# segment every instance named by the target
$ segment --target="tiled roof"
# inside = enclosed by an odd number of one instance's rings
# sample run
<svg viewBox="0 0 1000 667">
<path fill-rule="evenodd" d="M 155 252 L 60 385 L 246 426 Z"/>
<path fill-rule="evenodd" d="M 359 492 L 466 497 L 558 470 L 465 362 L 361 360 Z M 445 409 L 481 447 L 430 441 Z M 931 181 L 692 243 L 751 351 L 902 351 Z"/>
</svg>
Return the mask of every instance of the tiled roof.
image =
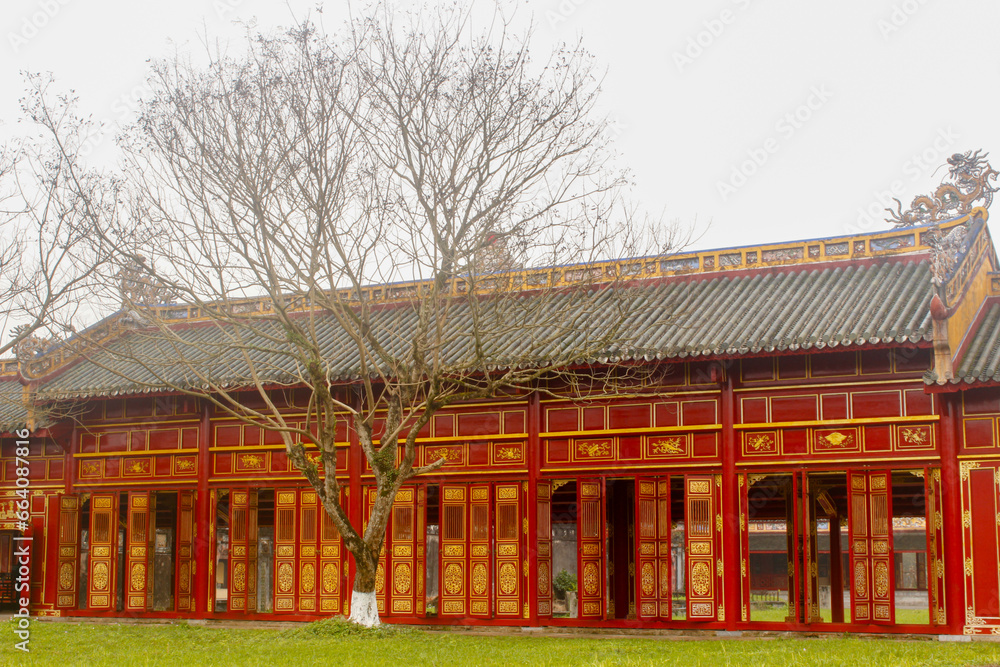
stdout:
<svg viewBox="0 0 1000 667">
<path fill-rule="evenodd" d="M 625 346 L 612 346 L 601 356 L 576 361 L 603 361 L 607 358 L 649 361 L 738 356 L 905 342 L 926 343 L 932 339 L 928 305 L 931 293 L 931 274 L 924 253 L 893 258 L 798 265 L 759 271 L 708 272 L 647 283 L 629 316 L 628 329 L 639 333 Z M 135 330 L 56 374 L 41 390 L 50 397 L 78 397 L 155 391 L 161 384 L 158 375 L 172 383 L 195 381 L 183 365 L 172 363 L 178 352 L 162 341 Z M 189 350 L 196 350 L 216 381 L 243 378 L 247 365 L 242 354 L 225 345 L 225 336 L 212 324 L 178 330 Z M 562 331 L 550 325 L 546 330 L 518 336 L 516 326 L 499 341 L 492 355 L 497 366 L 515 358 L 524 363 L 520 353 L 530 346 L 534 360 L 563 360 L 566 343 L 576 332 L 568 328 Z M 358 375 L 358 356 L 331 316 L 317 324 L 318 338 L 333 379 L 346 380 Z M 294 383 L 298 373 L 290 357 L 281 355 L 279 343 L 258 341 L 261 347 L 251 355 L 262 376 L 272 381 Z M 408 308 L 394 307 L 378 311 L 375 324 L 386 345 L 403 352 L 414 313 Z M 592 322 L 610 320 L 617 305 L 609 289 L 592 292 L 585 307 Z M 469 352 L 469 339 L 459 333 L 447 350 L 447 356 L 458 364 Z M 469 329 L 469 308 L 456 304 L 448 321 L 457 333 Z M 120 353 L 125 350 L 133 359 L 125 360 Z"/>
<path fill-rule="evenodd" d="M 26 425 L 28 418 L 27 410 L 23 401 L 22 385 L 14 378 L 2 378 L 0 382 L 0 433 L 10 432 L 16 429 L 22 428 Z"/>
<path fill-rule="evenodd" d="M 986 306 L 987 310 L 974 333 L 958 365 L 954 370 L 954 378 L 950 380 L 951 384 L 985 382 L 1000 382 L 1000 303 L 994 302 Z M 934 383 L 938 378 L 930 370 L 925 378 L 928 383 Z"/>
</svg>

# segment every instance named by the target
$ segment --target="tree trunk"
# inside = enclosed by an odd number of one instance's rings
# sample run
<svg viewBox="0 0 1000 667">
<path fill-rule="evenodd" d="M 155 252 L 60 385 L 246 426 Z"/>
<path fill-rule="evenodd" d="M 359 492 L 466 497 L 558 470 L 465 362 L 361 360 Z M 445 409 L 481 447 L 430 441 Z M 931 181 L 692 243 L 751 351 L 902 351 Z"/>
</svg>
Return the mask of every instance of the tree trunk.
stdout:
<svg viewBox="0 0 1000 667">
<path fill-rule="evenodd" d="M 349 620 L 365 627 L 372 628 L 381 624 L 378 611 L 375 590 L 378 555 L 372 556 L 369 549 L 363 548 L 364 554 L 354 554 L 356 566 L 356 573 L 350 605 L 350 613 Z"/>
</svg>

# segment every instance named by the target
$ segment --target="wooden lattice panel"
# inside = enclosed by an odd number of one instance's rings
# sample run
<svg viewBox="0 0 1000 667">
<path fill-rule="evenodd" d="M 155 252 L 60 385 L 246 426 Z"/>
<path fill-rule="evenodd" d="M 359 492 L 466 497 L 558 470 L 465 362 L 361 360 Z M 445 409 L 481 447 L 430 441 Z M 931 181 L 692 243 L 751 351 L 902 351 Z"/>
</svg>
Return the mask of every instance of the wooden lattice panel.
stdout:
<svg viewBox="0 0 1000 667">
<path fill-rule="evenodd" d="M 685 500 L 685 544 L 687 552 L 687 620 L 702 621 L 724 620 L 721 579 L 722 575 L 721 535 L 722 523 L 719 505 L 719 477 L 712 475 L 688 475 L 684 477 Z"/>
<path fill-rule="evenodd" d="M 322 529 L 322 522 L 325 512 L 314 489 L 298 489 L 295 493 L 298 503 L 294 511 L 298 518 L 298 540 L 292 552 L 298 557 L 293 566 L 293 571 L 297 576 L 297 608 L 301 613 L 314 613 L 323 606 L 318 601 L 323 594 L 322 571 L 320 564 L 321 549 L 318 545 L 318 538 Z M 339 580 L 335 597 L 339 604 Z M 339 612 L 340 608 L 338 603 L 331 611 Z M 339 540 L 337 540 L 337 556 L 339 561 Z"/>
<path fill-rule="evenodd" d="M 465 616 L 468 612 L 466 603 L 467 599 L 468 544 L 467 535 L 468 486 L 463 484 L 442 484 L 441 490 L 440 569 L 440 616 Z"/>
<path fill-rule="evenodd" d="M 526 561 L 522 561 L 522 536 L 527 521 L 521 517 L 521 495 L 522 487 L 519 482 L 496 484 L 494 491 L 495 495 L 495 554 L 496 604 L 495 617 L 500 618 L 512 618 L 524 616 L 522 581 L 524 577 Z"/>
<path fill-rule="evenodd" d="M 339 532 L 321 504 L 317 504 L 318 500 L 314 495 L 304 491 L 302 496 L 303 510 L 303 525 L 308 521 L 307 513 L 310 503 L 316 504 L 316 510 L 320 523 L 318 536 L 319 540 L 317 549 L 319 581 L 318 585 L 319 595 L 319 610 L 323 613 L 340 613 L 342 609 L 342 584 L 344 572 L 343 547 Z M 303 544 L 303 549 L 310 543 Z"/>
<path fill-rule="evenodd" d="M 537 482 L 536 508 L 537 518 L 536 551 L 537 555 L 537 599 L 537 613 L 539 617 L 550 618 L 552 614 L 553 595 L 552 580 L 553 576 L 552 567 L 552 532 L 551 525 L 552 503 L 552 482 L 548 480 Z"/>
<path fill-rule="evenodd" d="M 298 567 L 297 551 L 300 549 L 297 526 L 298 490 L 283 488 L 275 490 L 274 563 L 274 580 L 273 584 L 274 598 L 274 613 L 278 614 L 294 612 L 297 591 Z"/>
<path fill-rule="evenodd" d="M 671 620 L 672 573 L 670 499 L 669 478 L 637 477 L 636 482 L 635 539 L 636 547 L 637 617 L 646 620 Z"/>
<path fill-rule="evenodd" d="M 470 523 L 469 538 L 469 612 L 471 616 L 482 618 L 491 618 L 491 593 L 493 588 L 492 565 L 490 556 L 491 508 L 491 486 L 487 484 L 472 484 L 469 490 Z"/>
<path fill-rule="evenodd" d="M 59 497 L 58 532 L 57 549 L 56 608 L 68 610 L 76 607 L 78 586 L 79 538 L 80 509 L 78 496 L 67 494 Z"/>
<path fill-rule="evenodd" d="M 177 612 L 185 612 L 194 611 L 193 583 L 195 574 L 194 550 L 194 525 L 195 491 L 179 491 L 178 497 L 177 537 L 175 594 Z M 200 567 L 208 567 L 203 562 Z M 211 534 L 214 539 L 214 530 Z"/>
<path fill-rule="evenodd" d="M 583 619 L 603 619 L 604 599 L 604 522 L 603 480 L 595 478 L 585 478 L 578 481 L 577 491 L 578 523 L 577 529 L 578 559 L 578 581 L 579 617 Z"/>
<path fill-rule="evenodd" d="M 255 489 L 232 489 L 230 496 L 229 539 L 229 590 L 228 605 L 229 611 L 244 612 L 248 613 L 256 611 L 257 553 L 257 493 Z"/>
<path fill-rule="evenodd" d="M 849 473 L 848 479 L 850 532 L 849 539 L 850 549 L 852 616 L 855 623 L 894 624 L 894 561 L 892 541 L 891 498 L 891 474 L 885 471 L 871 472 L 858 471 Z"/>
<path fill-rule="evenodd" d="M 155 534 L 155 493 L 146 491 L 128 493 L 128 510 L 126 540 L 125 610 L 133 613 L 152 609 L 152 592 L 149 585 L 152 581 L 151 573 L 155 548 L 153 541 Z"/>
<path fill-rule="evenodd" d="M 926 522 L 928 553 L 928 585 L 931 607 L 931 623 L 937 625 L 946 625 L 945 583 L 946 577 L 944 559 L 944 543 L 943 498 L 941 488 L 941 468 L 929 468 L 924 471 L 925 480 L 926 508 Z"/>
<path fill-rule="evenodd" d="M 118 493 L 93 493 L 90 499 L 90 537 L 88 608 L 97 611 L 111 611 L 115 609 L 116 599 L 115 583 L 116 578 L 118 523 Z"/>
<path fill-rule="evenodd" d="M 387 542 L 387 550 L 391 550 L 389 561 L 391 572 L 387 569 L 387 582 L 391 600 L 390 613 L 394 615 L 413 615 L 416 609 L 417 557 L 417 488 L 412 486 L 404 486 L 398 492 L 392 510 L 392 518 L 390 524 L 390 538 Z"/>
</svg>

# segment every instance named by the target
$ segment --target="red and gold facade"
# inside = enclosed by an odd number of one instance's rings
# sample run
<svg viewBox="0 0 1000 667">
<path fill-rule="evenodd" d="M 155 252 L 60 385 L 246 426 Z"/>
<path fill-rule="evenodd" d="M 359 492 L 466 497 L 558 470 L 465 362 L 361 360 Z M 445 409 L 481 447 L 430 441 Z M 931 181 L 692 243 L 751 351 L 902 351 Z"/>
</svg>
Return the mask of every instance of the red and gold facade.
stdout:
<svg viewBox="0 0 1000 667">
<path fill-rule="evenodd" d="M 560 396 L 557 388 L 444 409 L 419 433 L 417 466 L 444 459 L 443 467 L 402 487 L 393 508 L 376 580 L 377 608 L 385 621 L 407 623 L 637 627 L 721 630 L 774 629 L 952 634 L 1000 632 L 1000 386 L 933 388 L 923 378 L 934 358 L 931 342 L 868 344 L 821 350 L 766 351 L 664 363 L 617 395 Z M 354 565 L 331 521 L 273 433 L 219 414 L 196 399 L 171 394 L 91 399 L 75 424 L 38 430 L 30 435 L 30 532 L 36 537 L 31 597 L 35 612 L 48 615 L 311 619 L 348 612 Z M 365 524 L 373 501 L 373 476 L 345 420 L 338 430 L 337 474 L 343 485 L 342 501 L 355 525 Z M 0 475 L 0 536 L 16 530 L 15 437 L 4 437 Z M 285 419 L 307 421 L 292 404 Z"/>
</svg>

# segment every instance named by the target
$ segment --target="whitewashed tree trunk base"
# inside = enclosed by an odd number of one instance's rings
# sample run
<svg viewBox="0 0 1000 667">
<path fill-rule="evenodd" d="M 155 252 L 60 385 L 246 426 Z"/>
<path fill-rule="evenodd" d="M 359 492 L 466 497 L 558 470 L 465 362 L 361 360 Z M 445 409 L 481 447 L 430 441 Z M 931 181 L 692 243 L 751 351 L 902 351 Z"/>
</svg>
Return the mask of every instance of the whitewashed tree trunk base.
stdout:
<svg viewBox="0 0 1000 667">
<path fill-rule="evenodd" d="M 352 594 L 349 620 L 362 626 L 370 628 L 379 626 L 381 624 L 378 612 L 376 596 L 374 592 L 361 592 L 356 590 L 352 590 Z"/>
</svg>

